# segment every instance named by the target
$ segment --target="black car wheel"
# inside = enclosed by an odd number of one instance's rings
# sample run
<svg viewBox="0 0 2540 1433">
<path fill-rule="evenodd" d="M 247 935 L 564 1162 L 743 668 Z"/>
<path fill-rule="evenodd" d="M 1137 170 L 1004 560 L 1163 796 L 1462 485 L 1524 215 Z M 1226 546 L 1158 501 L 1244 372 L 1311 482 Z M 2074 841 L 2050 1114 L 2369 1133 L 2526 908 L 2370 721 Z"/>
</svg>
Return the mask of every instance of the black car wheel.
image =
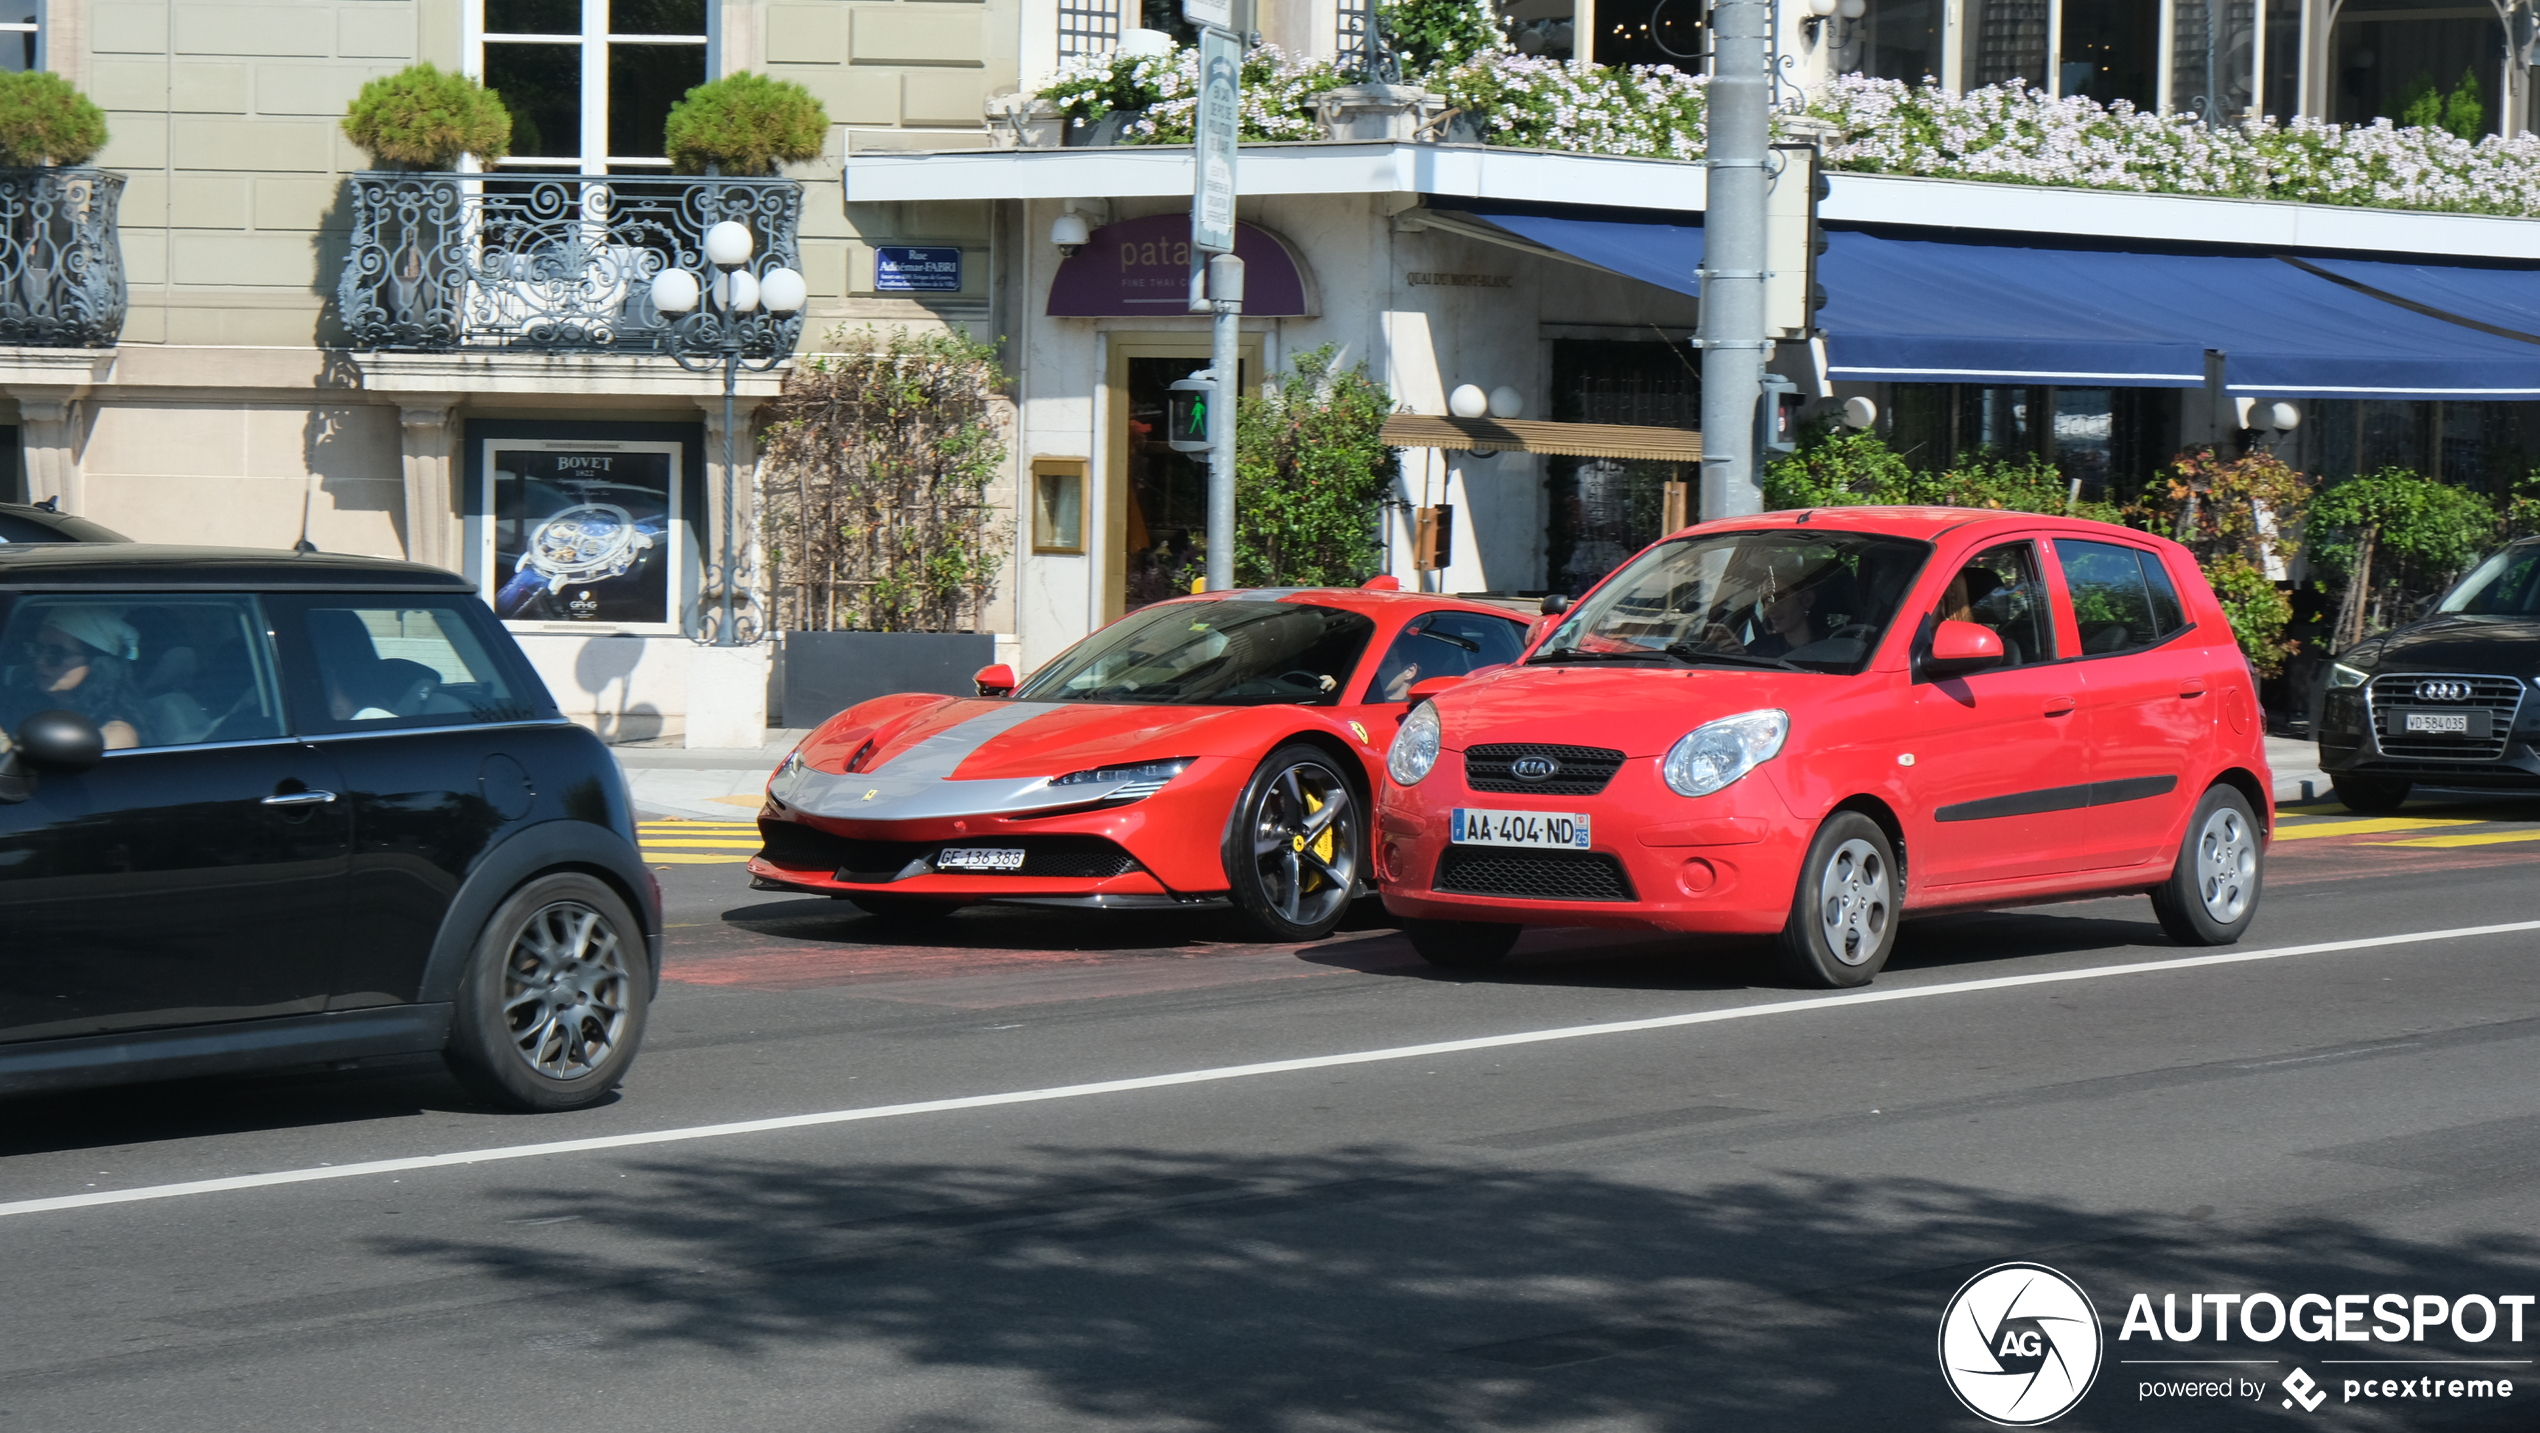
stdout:
<svg viewBox="0 0 2540 1433">
<path fill-rule="evenodd" d="M 1364 805 L 1335 760 L 1319 747 L 1297 743 L 1274 751 L 1260 766 L 1238 800 L 1223 856 L 1233 902 L 1263 932 L 1278 941 L 1308 941 L 1327 935 L 1345 915 L 1355 892 L 1365 846 Z"/>
<path fill-rule="evenodd" d="M 1496 965 L 1508 955 L 1524 929 L 1523 925 L 1491 922 L 1402 919 L 1401 928 L 1415 950 L 1428 963 L 1445 969 L 1480 969 Z"/>
<path fill-rule="evenodd" d="M 486 923 L 459 992 L 447 1062 L 461 1082 L 483 1099 L 523 1111 L 550 1112 L 582 1108 L 601 1100 L 618 1084 L 634 1057 L 646 1021 L 652 982 L 640 927 L 618 894 L 593 876 L 563 872 L 534 880 L 510 896 Z"/>
<path fill-rule="evenodd" d="M 1821 826 L 1804 858 L 1790 916 L 1778 940 L 1785 968 L 1800 984 L 1822 988 L 1845 988 L 1869 984 L 1893 952 L 1904 891 L 1886 831 L 1857 811 L 1839 811 Z"/>
<path fill-rule="evenodd" d="M 2399 810 L 2411 794 L 2412 783 L 2405 779 L 2376 777 L 2355 773 L 2335 773 L 2330 777 L 2336 798 L 2351 811 L 2366 814 L 2385 814 Z"/>
<path fill-rule="evenodd" d="M 2263 855 L 2259 824 L 2246 797 L 2235 788 L 2219 784 L 2205 793 L 2192 817 L 2170 879 L 2152 891 L 2155 912 L 2165 931 L 2182 945 L 2226 945 L 2238 942 L 2256 913 L 2261 889 Z"/>
</svg>

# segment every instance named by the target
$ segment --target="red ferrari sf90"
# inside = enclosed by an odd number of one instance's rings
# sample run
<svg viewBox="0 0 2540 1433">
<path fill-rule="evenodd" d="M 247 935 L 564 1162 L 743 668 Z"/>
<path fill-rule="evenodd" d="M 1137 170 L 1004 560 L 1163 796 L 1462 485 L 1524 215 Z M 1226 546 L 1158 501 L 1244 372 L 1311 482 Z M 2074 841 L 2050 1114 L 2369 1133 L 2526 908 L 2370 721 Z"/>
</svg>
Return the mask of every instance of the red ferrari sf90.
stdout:
<svg viewBox="0 0 2540 1433">
<path fill-rule="evenodd" d="M 750 862 L 755 887 L 842 896 L 879 917 L 922 918 L 980 901 L 1104 908 L 1178 907 L 1230 902 L 1275 940 L 1308 940 L 1327 934 L 1368 889 L 1368 814 L 1387 747 L 1418 683 L 1513 662 L 1527 637 L 1525 619 L 1502 607 L 1397 591 L 1267 589 L 1212 594 L 1145 606 L 1069 648 L 1008 693 L 983 684 L 980 698 L 902 693 L 847 709 L 808 736 L 774 773 L 759 821 L 764 847 Z"/>
</svg>

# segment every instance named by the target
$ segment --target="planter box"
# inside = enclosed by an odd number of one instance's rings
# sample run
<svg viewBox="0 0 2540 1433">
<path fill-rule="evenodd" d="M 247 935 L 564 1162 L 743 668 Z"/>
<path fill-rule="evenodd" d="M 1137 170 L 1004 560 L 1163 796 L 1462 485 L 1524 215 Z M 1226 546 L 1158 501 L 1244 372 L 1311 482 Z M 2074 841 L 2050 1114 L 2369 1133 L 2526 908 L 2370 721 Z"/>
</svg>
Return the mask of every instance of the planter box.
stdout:
<svg viewBox="0 0 2540 1433">
<path fill-rule="evenodd" d="M 845 708 L 875 697 L 913 691 L 972 696 L 976 671 L 995 662 L 995 636 L 988 633 L 850 632 L 783 632 L 772 677 L 774 707 L 781 715 L 778 724 L 790 728 L 815 727 Z"/>
</svg>

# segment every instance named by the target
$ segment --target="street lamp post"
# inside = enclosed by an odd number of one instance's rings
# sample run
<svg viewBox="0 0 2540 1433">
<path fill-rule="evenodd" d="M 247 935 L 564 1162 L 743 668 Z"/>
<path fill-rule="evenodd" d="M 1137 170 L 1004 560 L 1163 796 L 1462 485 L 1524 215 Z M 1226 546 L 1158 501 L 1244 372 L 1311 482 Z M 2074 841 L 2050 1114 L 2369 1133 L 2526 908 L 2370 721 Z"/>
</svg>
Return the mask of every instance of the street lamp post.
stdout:
<svg viewBox="0 0 2540 1433">
<path fill-rule="evenodd" d="M 666 350 L 685 370 L 710 373 L 719 364 L 723 372 L 723 486 L 721 564 L 721 618 L 714 646 L 736 646 L 735 588 L 738 557 L 736 534 L 735 404 L 738 374 L 745 368 L 757 373 L 773 369 L 786 356 L 783 346 L 771 343 L 761 357 L 744 357 L 750 335 L 749 316 L 764 307 L 770 315 L 789 315 L 800 310 L 807 298 L 807 284 L 800 273 L 782 266 L 756 276 L 747 269 L 755 244 L 746 226 L 728 219 L 709 227 L 701 244 L 705 260 L 718 272 L 702 290 L 695 273 L 666 267 L 653 278 L 649 291 L 655 309 L 672 320 Z"/>
</svg>

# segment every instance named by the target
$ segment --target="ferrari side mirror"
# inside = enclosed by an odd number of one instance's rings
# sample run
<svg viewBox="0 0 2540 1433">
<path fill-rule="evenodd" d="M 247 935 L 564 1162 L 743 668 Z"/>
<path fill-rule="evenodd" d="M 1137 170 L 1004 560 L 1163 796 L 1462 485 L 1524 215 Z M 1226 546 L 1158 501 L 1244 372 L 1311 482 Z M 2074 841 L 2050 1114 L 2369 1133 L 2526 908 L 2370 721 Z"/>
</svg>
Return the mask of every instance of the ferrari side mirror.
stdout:
<svg viewBox="0 0 2540 1433">
<path fill-rule="evenodd" d="M 1417 682 L 1409 688 L 1406 699 L 1412 707 L 1468 679 L 1465 675 L 1442 675 Z"/>
<path fill-rule="evenodd" d="M 974 677 L 977 693 L 983 697 L 1009 696 L 1019 683 L 1012 666 L 1000 663 L 981 668 Z"/>
</svg>

